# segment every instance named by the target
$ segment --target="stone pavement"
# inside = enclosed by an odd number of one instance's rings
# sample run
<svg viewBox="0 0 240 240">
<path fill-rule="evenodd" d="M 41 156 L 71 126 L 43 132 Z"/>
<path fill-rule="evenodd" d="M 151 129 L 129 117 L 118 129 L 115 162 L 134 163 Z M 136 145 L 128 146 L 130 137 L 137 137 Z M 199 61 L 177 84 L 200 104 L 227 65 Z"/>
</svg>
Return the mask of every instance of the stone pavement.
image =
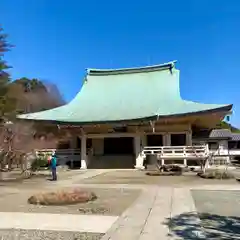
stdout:
<svg viewBox="0 0 240 240">
<path fill-rule="evenodd" d="M 0 220 L 1 218 L 0 228 L 21 227 L 31 229 L 40 226 L 39 222 L 46 223 L 42 225 L 45 230 L 60 230 L 94 232 L 106 233 L 101 240 L 120 240 L 124 239 L 131 240 L 153 240 L 198 239 L 206 239 L 204 231 L 200 226 L 200 222 L 191 193 L 191 189 L 210 190 L 240 190 L 240 185 L 205 185 L 190 187 L 160 187 L 156 185 L 139 185 L 117 184 L 76 184 L 79 180 L 95 176 L 112 170 L 89 170 L 82 174 L 76 175 L 72 178 L 54 183 L 49 187 L 75 186 L 101 188 L 117 188 L 142 189 L 142 193 L 138 199 L 119 217 L 103 216 L 92 216 L 80 215 L 75 216 L 69 215 L 62 215 L 50 216 L 51 214 L 47 214 L 41 215 L 37 213 L 34 217 L 30 214 L 18 213 L 0 213 Z M 199 226 L 192 229 L 192 231 L 187 233 L 188 238 L 186 238 L 179 233 L 177 237 L 173 232 L 184 232 L 184 226 L 173 226 L 170 220 L 182 214 L 191 214 L 191 218 L 187 219 L 189 226 Z M 48 224 L 53 221 L 52 217 L 56 217 L 55 224 Z M 25 222 L 21 220 L 26 219 Z M 39 223 L 34 225 L 37 221 Z"/>
<path fill-rule="evenodd" d="M 175 237 L 171 235 L 168 222 L 171 218 L 177 215 L 187 212 L 196 212 L 194 205 L 191 195 L 190 190 L 188 189 L 159 188 L 155 187 L 144 191 L 141 196 L 135 204 L 135 205 L 130 208 L 115 222 L 111 228 L 107 233 L 101 240 L 118 240 L 122 239 L 141 240 L 149 240 L 147 239 L 156 240 L 175 239 Z M 198 218 L 196 213 L 195 219 L 191 219 L 193 224 L 198 224 L 201 222 Z M 197 236 L 202 236 L 204 233 L 198 232 L 193 234 L 193 239 L 198 239 Z"/>
<path fill-rule="evenodd" d="M 11 229 L 13 228 L 18 229 L 35 230 L 33 229 L 44 230 L 65 231 L 86 232 L 90 232 L 105 233 L 117 219 L 119 217 L 113 216 L 86 215 L 66 214 L 59 214 L 37 213 L 38 214 L 33 213 L 11 212 L 1 212 L 0 215 L 1 222 L 0 225 L 0 229 Z"/>
<path fill-rule="evenodd" d="M 58 185 L 62 187 L 72 185 L 72 183 L 88 178 L 92 178 L 98 175 L 106 173 L 110 171 L 115 171 L 111 169 L 90 169 L 88 170 L 74 170 L 74 174 L 75 173 L 77 174 L 73 177 L 65 180 L 61 180 L 61 179 L 53 184 L 54 188 L 57 184 Z"/>
<path fill-rule="evenodd" d="M 115 222 L 111 228 L 101 240 L 118 240 L 122 239 L 141 240 L 145 240 L 152 239 L 150 240 L 181 239 L 206 239 L 206 235 L 200 225 L 200 222 L 191 193 L 191 188 L 178 188 L 148 187 L 148 189 L 143 190 L 143 193 L 134 206 L 130 208 Z M 187 233 L 188 238 L 176 236 L 171 232 L 171 224 L 170 220 L 175 217 L 181 214 L 191 214 L 191 219 L 188 219 L 188 224 L 194 226 L 192 231 Z M 240 190 L 240 186 L 213 185 L 215 186 L 207 185 L 209 186 L 196 187 L 196 189 L 207 190 Z M 178 230 L 176 226 L 172 226 L 176 232 L 177 230 L 184 232 L 184 226 L 180 226 Z M 196 231 L 193 229 L 199 229 Z"/>
</svg>

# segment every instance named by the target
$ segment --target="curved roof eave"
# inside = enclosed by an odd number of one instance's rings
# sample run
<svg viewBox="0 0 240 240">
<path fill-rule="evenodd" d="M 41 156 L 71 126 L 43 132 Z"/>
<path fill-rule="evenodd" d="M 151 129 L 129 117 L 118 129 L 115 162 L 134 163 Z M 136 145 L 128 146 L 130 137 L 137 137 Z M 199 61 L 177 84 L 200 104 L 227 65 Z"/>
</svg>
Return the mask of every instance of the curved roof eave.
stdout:
<svg viewBox="0 0 240 240">
<path fill-rule="evenodd" d="M 21 115 L 17 117 L 21 119 L 74 124 L 88 124 L 114 122 L 139 121 L 149 119 L 171 118 L 221 111 L 229 111 L 232 107 L 231 103 L 227 105 L 213 104 L 206 104 L 183 100 L 180 95 L 179 82 L 179 77 L 180 71 L 175 68 L 174 62 L 165 63 L 165 64 L 136 68 L 114 69 L 102 70 L 90 69 L 86 79 L 80 91 L 70 103 L 60 107 L 40 112 Z"/>
<path fill-rule="evenodd" d="M 26 114 L 18 116 L 19 119 L 25 121 L 33 121 L 53 123 L 61 125 L 66 125 L 70 124 L 75 125 L 80 125 L 99 124 L 103 124 L 110 123 L 108 124 L 115 123 L 125 123 L 129 122 L 158 120 L 162 119 L 173 118 L 185 117 L 189 116 L 209 114 L 213 113 L 222 112 L 228 112 L 232 110 L 233 105 L 231 104 L 213 109 L 206 110 L 194 112 L 183 113 L 168 115 L 157 115 L 159 114 L 139 118 L 129 119 L 106 120 L 98 121 L 87 121 L 83 122 L 79 121 L 69 121 L 65 119 L 64 120 L 60 120 L 56 119 L 57 120 L 49 119 L 41 119 L 27 118 L 27 115 L 33 115 L 31 114 Z M 51 109 L 49 110 L 45 110 L 47 111 L 51 111 Z M 26 118 L 23 117 L 25 116 Z"/>
</svg>

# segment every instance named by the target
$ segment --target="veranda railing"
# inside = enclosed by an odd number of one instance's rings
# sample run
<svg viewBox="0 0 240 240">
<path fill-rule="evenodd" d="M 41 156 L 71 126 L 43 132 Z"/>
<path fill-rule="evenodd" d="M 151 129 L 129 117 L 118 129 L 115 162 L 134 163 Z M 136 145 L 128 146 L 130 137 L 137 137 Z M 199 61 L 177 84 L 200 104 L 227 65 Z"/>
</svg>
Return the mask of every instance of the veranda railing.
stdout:
<svg viewBox="0 0 240 240">
<path fill-rule="evenodd" d="M 143 148 L 142 153 L 143 157 L 146 157 L 146 155 L 155 155 L 160 159 L 197 159 L 201 158 L 206 159 L 209 155 L 208 145 L 203 145 L 195 146 L 197 145 L 193 146 L 147 146 Z"/>
</svg>

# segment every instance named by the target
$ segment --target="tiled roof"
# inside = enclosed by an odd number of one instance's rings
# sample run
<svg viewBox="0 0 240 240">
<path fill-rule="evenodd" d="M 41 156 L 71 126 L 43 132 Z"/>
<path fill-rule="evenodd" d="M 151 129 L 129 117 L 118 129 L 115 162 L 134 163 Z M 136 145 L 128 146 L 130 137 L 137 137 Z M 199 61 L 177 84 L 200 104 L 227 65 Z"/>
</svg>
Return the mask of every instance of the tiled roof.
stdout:
<svg viewBox="0 0 240 240">
<path fill-rule="evenodd" d="M 63 106 L 56 108 L 40 112 L 19 115 L 18 118 L 23 119 L 48 121 L 52 121 L 60 123 L 83 124 L 129 121 L 131 120 L 138 121 L 148 119 L 155 119 L 182 116 L 193 114 L 209 113 L 222 111 L 227 112 L 231 110 L 232 104 L 207 104 L 188 101 L 181 98 L 179 80 L 180 71 L 175 68 L 175 62 L 170 62 L 165 64 L 138 68 L 101 70 L 97 69 L 89 69 L 83 85 L 80 91 L 74 99 L 69 103 Z"/>
<path fill-rule="evenodd" d="M 240 133 L 232 133 L 232 140 L 235 141 L 240 141 Z"/>
<path fill-rule="evenodd" d="M 208 130 L 203 130 L 194 134 L 193 135 L 193 139 L 198 139 L 213 140 L 217 140 L 226 139 L 234 141 L 240 141 L 240 133 L 232 133 L 231 130 L 227 129 L 214 129 L 210 131 Z"/>
<path fill-rule="evenodd" d="M 230 138 L 230 139 L 232 138 L 232 134 L 230 130 L 228 129 L 213 129 L 210 133 L 209 138 L 212 138 L 216 139 L 221 138 Z"/>
<path fill-rule="evenodd" d="M 210 132 L 209 137 L 211 139 L 228 139 L 234 141 L 240 141 L 240 133 L 233 133 L 228 129 L 214 129 Z"/>
</svg>

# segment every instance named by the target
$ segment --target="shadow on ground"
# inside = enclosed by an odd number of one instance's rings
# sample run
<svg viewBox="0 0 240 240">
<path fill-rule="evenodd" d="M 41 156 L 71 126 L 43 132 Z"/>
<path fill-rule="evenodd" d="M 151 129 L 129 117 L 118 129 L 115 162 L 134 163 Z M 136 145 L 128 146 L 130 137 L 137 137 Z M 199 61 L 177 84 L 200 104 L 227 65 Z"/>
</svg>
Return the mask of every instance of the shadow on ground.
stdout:
<svg viewBox="0 0 240 240">
<path fill-rule="evenodd" d="M 170 229 L 170 235 L 190 240 L 191 239 L 223 239 L 227 240 L 240 239 L 240 217 L 226 216 L 221 216 L 213 214 L 205 213 L 201 213 L 197 215 L 196 213 L 184 213 L 172 218 L 167 220 L 166 225 L 168 225 Z M 197 222 L 198 217 L 202 220 Z"/>
</svg>

